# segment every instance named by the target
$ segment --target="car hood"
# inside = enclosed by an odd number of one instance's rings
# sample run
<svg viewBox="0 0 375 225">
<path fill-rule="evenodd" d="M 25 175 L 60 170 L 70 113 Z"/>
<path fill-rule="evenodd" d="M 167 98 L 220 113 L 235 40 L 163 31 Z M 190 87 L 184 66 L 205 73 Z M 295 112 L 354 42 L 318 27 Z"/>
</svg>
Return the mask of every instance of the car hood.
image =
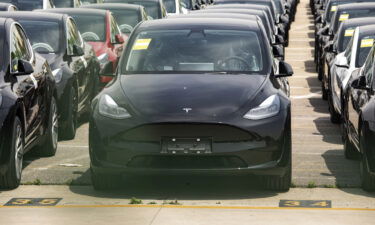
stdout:
<svg viewBox="0 0 375 225">
<path fill-rule="evenodd" d="M 265 81 L 266 76 L 262 75 L 199 75 L 195 74 L 191 75 L 171 75 L 124 75 L 120 76 L 122 88 L 127 99 L 136 113 L 149 117 L 156 117 L 173 116 L 176 118 L 184 117 L 182 118 L 221 118 L 237 112 L 246 104 L 250 104 L 250 99 L 255 95 Z"/>
</svg>

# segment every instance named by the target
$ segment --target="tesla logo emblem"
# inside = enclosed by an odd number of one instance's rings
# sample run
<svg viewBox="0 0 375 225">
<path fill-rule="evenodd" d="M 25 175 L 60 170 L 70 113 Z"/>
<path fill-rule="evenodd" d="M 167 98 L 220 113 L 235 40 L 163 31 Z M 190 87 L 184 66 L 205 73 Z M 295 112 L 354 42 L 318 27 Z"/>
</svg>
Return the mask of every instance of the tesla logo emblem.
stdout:
<svg viewBox="0 0 375 225">
<path fill-rule="evenodd" d="M 184 111 L 187 113 L 189 113 L 190 110 L 191 112 L 192 108 L 183 108 L 183 112 Z"/>
</svg>

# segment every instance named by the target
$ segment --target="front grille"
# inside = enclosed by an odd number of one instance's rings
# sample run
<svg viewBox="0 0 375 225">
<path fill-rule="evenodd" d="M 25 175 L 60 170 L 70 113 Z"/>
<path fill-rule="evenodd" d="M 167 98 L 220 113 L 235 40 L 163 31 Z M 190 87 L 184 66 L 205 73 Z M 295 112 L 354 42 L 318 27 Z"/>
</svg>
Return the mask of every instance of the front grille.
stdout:
<svg viewBox="0 0 375 225">
<path fill-rule="evenodd" d="M 246 131 L 232 126 L 227 125 L 215 124 L 195 124 L 185 123 L 179 124 L 150 124 L 137 127 L 130 130 L 121 134 L 117 137 L 119 140 L 126 141 L 158 142 L 160 142 L 162 137 L 173 137 L 177 138 L 186 137 L 210 137 L 215 142 L 230 142 L 249 141 L 258 140 L 257 136 Z"/>
<path fill-rule="evenodd" d="M 146 156 L 137 156 L 133 158 L 128 162 L 127 166 L 131 168 L 156 169 L 202 169 L 235 168 L 243 168 L 247 166 L 243 160 L 236 156 L 175 156 L 177 155 L 157 156 L 150 155 Z"/>
</svg>

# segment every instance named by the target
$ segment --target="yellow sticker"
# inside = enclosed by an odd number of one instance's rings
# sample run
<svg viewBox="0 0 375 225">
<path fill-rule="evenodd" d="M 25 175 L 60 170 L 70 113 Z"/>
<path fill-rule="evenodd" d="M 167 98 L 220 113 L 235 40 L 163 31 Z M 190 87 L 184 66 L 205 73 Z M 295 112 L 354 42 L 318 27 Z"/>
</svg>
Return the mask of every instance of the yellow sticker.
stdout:
<svg viewBox="0 0 375 225">
<path fill-rule="evenodd" d="M 152 39 L 138 39 L 133 46 L 132 50 L 146 50 L 148 47 Z"/>
<path fill-rule="evenodd" d="M 349 19 L 349 14 L 341 14 L 339 18 L 339 21 L 344 21 Z"/>
<path fill-rule="evenodd" d="M 360 48 L 361 46 L 361 48 L 372 47 L 374 42 L 374 39 L 362 39 L 361 42 Z"/>
<path fill-rule="evenodd" d="M 353 36 L 354 30 L 355 29 L 348 29 L 346 30 L 345 31 L 344 37 L 345 35 L 345 37 L 349 37 Z"/>
<path fill-rule="evenodd" d="M 335 12 L 337 10 L 337 6 L 332 6 L 330 11 L 333 12 Z"/>
</svg>

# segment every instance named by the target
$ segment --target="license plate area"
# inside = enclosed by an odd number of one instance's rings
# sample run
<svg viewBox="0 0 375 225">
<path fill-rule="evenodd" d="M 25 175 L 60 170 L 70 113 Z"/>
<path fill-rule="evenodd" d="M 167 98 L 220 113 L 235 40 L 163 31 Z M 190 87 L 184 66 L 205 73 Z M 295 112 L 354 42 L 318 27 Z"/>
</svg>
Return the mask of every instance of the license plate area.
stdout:
<svg viewBox="0 0 375 225">
<path fill-rule="evenodd" d="M 210 138 L 184 138 L 164 137 L 166 138 L 162 138 L 161 146 L 162 148 L 161 153 L 168 154 L 208 154 L 212 152 L 212 139 Z"/>
</svg>

